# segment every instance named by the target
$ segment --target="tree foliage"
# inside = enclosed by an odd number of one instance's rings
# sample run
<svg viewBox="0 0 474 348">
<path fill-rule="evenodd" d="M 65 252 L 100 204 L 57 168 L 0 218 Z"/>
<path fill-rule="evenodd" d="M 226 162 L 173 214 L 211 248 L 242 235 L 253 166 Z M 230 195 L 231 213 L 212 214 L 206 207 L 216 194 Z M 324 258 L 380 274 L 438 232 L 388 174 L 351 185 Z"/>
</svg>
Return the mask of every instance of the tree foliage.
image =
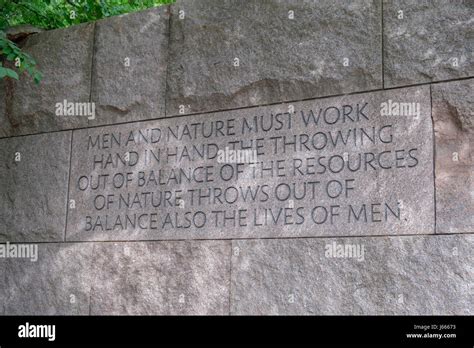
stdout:
<svg viewBox="0 0 474 348">
<path fill-rule="evenodd" d="M 3 61 L 4 62 L 0 61 L 0 79 L 7 77 L 19 80 L 19 73 L 26 71 L 34 80 L 38 84 L 42 78 L 42 74 L 36 69 L 36 63 L 32 57 L 28 54 L 24 52 L 14 43 L 6 38 L 6 32 L 0 31 L 0 52 L 3 57 Z M 4 66 L 5 59 L 13 63 L 11 65 L 16 66 L 17 71 L 10 68 Z"/>
<path fill-rule="evenodd" d="M 73 25 L 117 15 L 141 10 L 156 6 L 174 2 L 174 0 L 0 0 L 0 79 L 7 77 L 17 79 L 21 73 L 25 71 L 38 83 L 41 79 L 41 74 L 36 68 L 36 64 L 33 58 L 24 52 L 13 42 L 8 39 L 5 33 L 9 27 L 26 24 L 32 25 L 39 28 L 48 29 L 64 28 Z M 11 61 L 10 67 L 5 67 L 5 61 Z"/>
</svg>

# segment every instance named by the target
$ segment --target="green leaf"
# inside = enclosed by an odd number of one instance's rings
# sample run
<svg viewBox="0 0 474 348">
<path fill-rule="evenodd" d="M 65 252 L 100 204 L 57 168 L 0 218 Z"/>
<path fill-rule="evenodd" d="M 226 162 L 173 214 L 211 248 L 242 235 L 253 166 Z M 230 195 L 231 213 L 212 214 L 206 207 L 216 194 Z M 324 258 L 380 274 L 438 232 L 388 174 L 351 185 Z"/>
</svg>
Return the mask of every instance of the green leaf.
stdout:
<svg viewBox="0 0 474 348">
<path fill-rule="evenodd" d="M 9 78 L 13 78 L 17 80 L 19 79 L 19 76 L 18 75 L 14 70 L 6 68 L 6 76 L 11 77 Z"/>
<path fill-rule="evenodd" d="M 34 75 L 34 82 L 37 84 L 39 84 L 42 79 L 42 75 L 38 72 Z"/>
</svg>

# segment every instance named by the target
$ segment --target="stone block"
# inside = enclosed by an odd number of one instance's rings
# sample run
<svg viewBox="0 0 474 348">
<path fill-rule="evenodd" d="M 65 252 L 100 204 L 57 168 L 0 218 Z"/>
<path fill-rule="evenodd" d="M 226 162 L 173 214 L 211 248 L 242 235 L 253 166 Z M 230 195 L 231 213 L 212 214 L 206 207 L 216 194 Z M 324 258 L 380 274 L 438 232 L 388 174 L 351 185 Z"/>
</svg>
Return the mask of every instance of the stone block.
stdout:
<svg viewBox="0 0 474 348">
<path fill-rule="evenodd" d="M 186 0 L 173 3 L 170 32 L 170 54 L 167 83 L 167 115 L 185 114 L 289 101 L 382 88 L 381 25 L 381 1 L 353 1 L 349 4 L 345 1 L 300 1 L 252 0 L 243 2 L 235 0 L 216 0 L 190 1 Z"/>
<path fill-rule="evenodd" d="M 416 84 L 474 76 L 474 63 L 472 54 L 474 48 L 472 19 L 474 15 L 474 3 L 470 1 L 422 0 L 423 1 L 403 0 L 389 1 L 383 0 L 384 51 L 384 81 L 385 87 L 391 87 Z"/>
<path fill-rule="evenodd" d="M 110 124 L 161 117 L 165 116 L 165 96 L 168 41 L 169 7 L 161 7 L 106 19 L 96 22 L 96 31 L 92 93 L 92 101 L 96 103 L 96 119 L 89 121 L 89 125 Z"/>
<path fill-rule="evenodd" d="M 32 134 L 75 128 L 87 126 L 88 120 L 86 116 L 63 116 L 57 115 L 57 103 L 88 103 L 90 98 L 91 70 L 94 23 L 88 23 L 64 29 L 51 30 L 33 35 L 28 37 L 23 49 L 35 59 L 38 69 L 43 73 L 43 78 L 39 85 L 35 84 L 31 78 L 25 74 L 21 76 L 19 81 L 9 79 L 6 83 L 6 113 L 0 113 L 0 136 L 6 136 Z"/>
<path fill-rule="evenodd" d="M 433 117 L 434 121 L 436 158 L 435 164 L 436 180 L 436 229 L 438 233 L 455 233 L 474 232 L 474 157 L 473 153 L 474 147 L 474 99 L 473 95 L 474 79 L 436 84 L 432 85 Z"/>
<path fill-rule="evenodd" d="M 67 202 L 68 184 L 70 157 L 71 132 L 58 132 L 51 134 L 44 134 L 0 139 L 0 241 L 22 242 L 29 241 L 64 241 Z"/>
<path fill-rule="evenodd" d="M 332 239 L 328 238 L 306 239 L 233 241 L 231 314 L 239 315 L 472 315 L 474 307 L 474 274 L 472 266 L 474 239 L 472 235 L 435 236 L 412 236 Z"/>
<path fill-rule="evenodd" d="M 361 94 L 184 117 L 168 118 L 153 121 L 74 131 L 70 191 L 70 198 L 76 202 L 76 209 L 69 209 L 67 240 L 134 240 L 203 239 L 371 235 L 434 233 L 433 136 L 429 86 L 420 87 Z"/>
<path fill-rule="evenodd" d="M 5 267 L 0 288 L 0 301 L 5 306 L 4 315 L 89 315 L 90 292 L 92 275 L 91 271 L 94 260 L 92 255 L 93 245 L 89 243 L 41 243 L 35 245 L 37 249 L 37 261 L 25 258 L 10 258 L 0 259 L 0 267 Z"/>
</svg>

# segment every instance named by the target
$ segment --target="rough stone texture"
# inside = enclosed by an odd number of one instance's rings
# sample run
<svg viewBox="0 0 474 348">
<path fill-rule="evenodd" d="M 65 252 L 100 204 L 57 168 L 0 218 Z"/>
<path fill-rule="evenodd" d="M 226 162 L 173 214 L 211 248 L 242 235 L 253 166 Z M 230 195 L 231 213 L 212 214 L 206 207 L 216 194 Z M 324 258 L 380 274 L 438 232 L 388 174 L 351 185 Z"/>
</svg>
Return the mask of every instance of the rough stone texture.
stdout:
<svg viewBox="0 0 474 348">
<path fill-rule="evenodd" d="M 90 125 L 115 123 L 143 119 L 156 118 L 165 115 L 165 88 L 168 38 L 169 10 L 167 6 L 103 20 L 96 22 L 96 29 L 93 84 L 92 91 L 92 101 L 96 102 L 96 119 L 88 121 Z"/>
<path fill-rule="evenodd" d="M 434 233 L 434 202 L 433 145 L 429 86 L 354 95 L 247 109 L 74 131 L 69 198 L 75 200 L 76 208 L 68 211 L 67 240 L 132 240 L 252 238 L 274 237 L 372 235 Z M 236 149 L 262 138 L 256 165 L 239 164 L 240 178 L 227 180 L 220 173 L 230 174 L 231 164 L 214 156 L 218 149 L 232 148 L 232 141 L 238 141 Z M 381 116 L 381 104 L 389 101 L 396 103 L 418 103 L 420 116 Z M 217 130 L 217 123 L 233 125 L 232 131 L 224 127 L 216 137 L 204 138 L 197 127 L 197 135 L 187 136 L 184 128 L 197 124 L 209 131 L 212 123 Z M 339 180 L 344 187 L 346 178 L 355 180 L 347 184 L 355 189 L 334 199 L 329 197 L 326 188 L 331 180 Z M 269 119 L 278 113 L 280 123 L 275 120 L 272 131 L 245 131 L 255 118 L 264 117 L 267 128 Z M 287 136 L 287 143 L 301 138 L 300 134 L 314 140 L 315 148 L 310 140 L 303 145 L 288 146 L 284 152 L 281 137 L 275 152 L 273 137 Z M 328 110 L 326 124 L 322 115 L 317 126 L 311 121 L 305 126 L 301 111 L 309 119 L 311 109 L 316 116 Z M 322 206 L 329 212 L 331 205 L 337 205 L 333 224 L 321 207 L 313 213 L 315 207 Z M 339 140 L 335 147 L 329 139 L 324 147 L 323 133 L 328 139 L 347 138 L 347 146 Z M 342 112 L 337 123 L 335 107 L 341 110 L 353 110 L 343 121 Z M 224 211 L 227 217 L 242 214 L 247 218 L 224 221 L 223 214 L 213 211 Z M 204 159 L 199 154 L 205 144 L 215 144 Z M 338 184 L 334 182 L 329 186 L 329 194 L 336 197 Z M 181 160 L 166 157 L 167 151 L 184 155 Z M 374 144 L 363 135 L 362 129 L 369 134 L 375 129 Z M 183 169 L 190 179 L 174 180 Z M 296 190 L 299 199 L 286 195 L 289 189 Z M 364 164 L 372 155 L 381 161 Z M 355 170 L 351 171 L 343 161 L 344 155 Z M 207 183 L 203 173 L 206 166 L 210 168 Z M 190 189 L 201 190 L 201 195 L 211 197 L 198 200 L 198 192 Z M 358 106 L 368 118 L 355 114 Z M 261 166 L 268 168 L 273 164 L 274 172 L 263 171 Z M 189 168 L 201 168 L 196 172 L 188 172 Z M 277 172 L 277 159 L 283 169 Z M 130 153 L 130 162 L 125 161 L 126 153 Z M 333 174 L 322 166 L 333 168 Z M 296 170 L 295 159 L 301 160 Z M 179 136 L 176 140 L 169 129 Z M 294 113 L 287 112 L 293 106 Z"/>
<path fill-rule="evenodd" d="M 468 1 L 424 0 L 420 1 L 406 0 L 387 1 L 383 0 L 384 43 L 384 81 L 385 87 L 398 86 L 465 77 L 474 75 L 474 63 L 472 53 L 474 49 L 474 27 L 472 21 L 474 14 L 474 2 Z M 403 19 L 399 18 L 399 11 L 403 11 Z M 457 66 L 453 66 L 457 58 Z"/>
<path fill-rule="evenodd" d="M 38 244 L 38 259 L 35 263 L 28 259 L 0 258 L 1 283 L 0 290 L 0 308 L 5 308 L 4 315 L 117 315 L 121 314 L 140 315 L 158 314 L 163 315 L 228 315 L 229 307 L 230 257 L 230 242 L 214 241 L 201 241 L 199 242 L 164 242 L 118 243 L 46 243 Z"/>
<path fill-rule="evenodd" d="M 4 277 L 0 287 L 0 301 L 4 306 L 6 315 L 89 315 L 89 307 L 91 279 L 91 268 L 94 261 L 92 254 L 93 245 L 89 243 L 71 244 L 43 243 L 38 245 L 38 259 L 35 263 L 27 259 L 10 258 L 6 259 L 0 259 L 0 269 L 3 265 L 5 270 Z"/>
<path fill-rule="evenodd" d="M 288 314 L 333 315 L 470 315 L 474 314 L 474 297 L 472 292 L 474 281 L 473 258 L 474 235 L 454 235 L 449 236 L 418 236 L 330 239 L 270 240 L 233 241 L 231 300 L 231 314 L 262 315 Z M 333 243 L 364 246 L 364 260 L 359 262 L 356 258 L 325 258 L 326 245 Z"/>
<path fill-rule="evenodd" d="M 95 277 L 91 295 L 91 315 L 221 315 L 228 314 L 229 308 L 230 252 L 230 242 L 210 241 L 200 241 L 198 242 L 150 242 L 128 243 L 96 243 L 94 253 L 95 257 L 94 270 Z"/>
<path fill-rule="evenodd" d="M 18 42 L 22 40 L 30 35 L 38 33 L 43 31 L 43 29 L 35 27 L 31 25 L 26 24 L 24 25 L 20 25 L 12 27 L 9 27 L 6 32 L 7 36 L 8 39 L 14 41 L 14 42 Z"/>
<path fill-rule="evenodd" d="M 0 302 L 0 315 L 4 315 L 5 313 L 5 307 L 6 303 L 5 298 L 2 293 L 2 291 L 1 289 L 4 288 L 6 276 L 5 269 L 6 271 L 6 266 L 5 268 L 6 262 L 2 259 L 0 259 L 0 280 L 1 284 L 0 290 L 0 294 L 2 294 L 2 296 Z"/>
<path fill-rule="evenodd" d="M 66 213 L 67 190 L 69 170 L 71 136 L 71 132 L 57 132 L 59 133 L 0 139 L 0 241 L 60 241 L 64 239 Z M 20 162 L 15 161 L 16 153 L 20 153 Z"/>
<path fill-rule="evenodd" d="M 172 6 L 171 26 L 167 7 L 27 36 L 25 48 L 38 62 L 45 79 L 36 87 L 27 75 L 18 82 L 8 79 L 0 80 L 0 137 L 142 120 L 177 115 L 181 104 L 186 114 L 281 102 L 277 105 L 79 130 L 0 139 L 0 242 L 59 242 L 39 244 L 39 261 L 0 258 L 0 315 L 204 315 L 241 314 L 474 315 L 473 112 L 473 79 L 283 104 L 287 101 L 382 88 L 382 53 L 384 56 L 385 88 L 473 76 L 473 1 L 382 1 L 357 1 L 185 0 Z M 284 175 L 251 176 L 261 167 L 244 164 L 238 180 L 203 182 L 152 184 L 138 188 L 138 171 L 165 171 L 211 166 L 216 174 L 225 165 L 214 158 L 155 163 L 151 151 L 188 147 L 213 144 L 222 150 L 236 140 L 238 149 L 262 137 L 265 151 L 256 161 L 284 161 Z M 188 190 L 260 187 L 315 181 L 341 180 L 355 178 L 354 190 L 346 197 L 331 199 L 318 186 L 315 197 L 278 201 L 274 196 L 267 200 L 240 200 L 236 203 L 190 202 Z M 324 174 L 290 175 L 292 160 L 307 160 L 302 170 L 321 169 L 315 158 L 389 152 L 384 163 L 398 163 L 394 150 L 405 150 L 403 163 L 411 163 L 405 151 L 416 147 L 417 166 L 398 168 Z M 272 153 L 272 137 L 310 135 L 364 128 L 367 132 L 391 124 L 395 139 L 390 143 L 370 143 L 328 146 L 321 150 L 289 147 Z M 259 117 L 276 127 L 289 116 L 293 127 L 231 135 L 193 138 L 193 125 L 235 124 L 235 130 Z M 368 102 L 366 120 L 304 125 L 300 114 L 322 110 L 343 110 Z M 114 225 L 114 218 L 155 213 L 158 226 L 170 216 L 167 228 L 134 227 L 86 230 L 87 218 L 109 217 L 108 225 Z M 129 207 L 117 207 L 118 195 L 153 193 L 164 194 L 166 190 L 187 192 L 182 205 L 176 196 L 154 208 L 141 196 Z M 73 102 L 97 102 L 96 118 L 55 116 L 55 104 L 66 99 Z M 380 107 L 387 102 L 420 103 L 420 116 L 381 116 Z M 335 223 L 313 224 L 308 213 L 314 206 L 342 206 Z M 333 243 L 364 248 L 363 257 L 330 258 L 325 255 L 327 246 Z M 401 210 L 400 219 L 376 222 L 369 206 L 383 202 Z M 203 211 L 212 216 L 205 228 L 184 227 L 186 214 Z M 214 210 L 247 211 L 246 226 L 235 220 L 212 220 Z M 369 221 L 345 222 L 348 206 L 367 205 Z M 161 139 L 157 144 L 143 140 L 155 127 L 166 133 L 169 126 L 184 139 Z M 81 191 L 77 183 L 83 174 L 97 184 L 97 175 L 109 175 L 106 187 Z M 129 174 L 132 179 L 126 188 L 111 188 L 115 173 Z M 116 157 L 135 151 L 141 156 L 138 164 L 122 163 Z M 92 168 L 93 156 L 111 156 L 106 168 Z M 87 149 L 88 137 L 100 136 L 100 148 Z M 122 145 L 131 131 L 133 144 L 116 146 L 113 136 L 121 136 Z M 95 203 L 111 201 L 111 207 L 93 208 L 98 195 L 105 195 Z M 305 224 L 297 224 L 297 208 L 304 208 Z M 77 207 L 67 209 L 68 194 Z M 21 162 L 13 161 L 16 151 L 21 152 Z M 233 67 L 234 58 L 239 58 L 240 67 Z M 268 224 L 256 227 L 255 220 Z M 384 47 L 382 52 L 382 11 Z M 401 9 L 405 18 L 396 18 Z M 456 57 L 460 66 L 451 65 Z M 72 167 L 68 184 L 70 158 Z M 235 239 L 206 241 L 201 239 Z"/>
<path fill-rule="evenodd" d="M 172 7 L 169 66 L 168 70 L 167 115 L 178 115 L 180 105 L 184 106 L 183 113 L 190 113 L 293 100 L 380 88 L 382 84 L 381 65 L 381 1 L 353 1 L 349 4 L 345 1 L 326 0 L 317 2 L 260 0 L 240 1 L 206 0 L 196 1 L 186 0 L 176 2 Z M 239 67 L 234 66 L 234 58 L 239 58 Z M 289 11 L 293 11 L 295 19 L 289 19 Z M 349 65 L 344 67 L 344 58 L 349 58 Z M 179 19 L 180 11 L 184 11 L 184 19 Z"/>
<path fill-rule="evenodd" d="M 0 120 L 5 120 L 6 116 L 5 111 L 6 113 L 6 97 L 5 80 L 1 78 L 0 83 Z M 7 130 L 3 127 L 0 126 L 0 138 L 4 137 L 9 135 Z"/>
<path fill-rule="evenodd" d="M 1 101 L 6 103 L 6 113 L 0 113 L 0 136 L 21 135 L 87 126 L 87 116 L 56 116 L 56 104 L 64 101 L 73 102 L 89 102 L 90 96 L 90 85 L 93 33 L 94 24 L 84 24 L 65 29 L 53 30 L 33 35 L 28 38 L 24 47 L 24 51 L 30 54 L 36 61 L 39 69 L 43 74 L 43 78 L 40 84 L 36 85 L 28 75 L 22 75 L 19 81 L 9 79 L 7 86 L 7 98 Z"/>
<path fill-rule="evenodd" d="M 433 117 L 434 121 L 436 158 L 435 166 L 436 178 L 436 201 L 437 233 L 453 233 L 474 232 L 474 182 L 473 178 L 474 168 L 474 88 L 474 79 L 432 85 Z"/>
</svg>

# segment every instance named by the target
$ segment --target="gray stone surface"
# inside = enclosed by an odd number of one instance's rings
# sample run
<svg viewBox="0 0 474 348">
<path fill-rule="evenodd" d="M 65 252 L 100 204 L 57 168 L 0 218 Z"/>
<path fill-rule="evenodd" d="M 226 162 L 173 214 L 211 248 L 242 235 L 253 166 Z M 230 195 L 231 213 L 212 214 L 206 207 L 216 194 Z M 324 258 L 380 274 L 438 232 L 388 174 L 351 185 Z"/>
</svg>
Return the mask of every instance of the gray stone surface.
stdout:
<svg viewBox="0 0 474 348">
<path fill-rule="evenodd" d="M 432 129 L 429 86 L 354 95 L 201 115 L 74 131 L 70 189 L 70 198 L 76 201 L 76 208 L 68 211 L 67 240 L 122 240 L 256 238 L 271 237 L 371 235 L 434 233 L 433 133 Z M 222 156 L 234 147 L 238 150 L 252 145 L 257 154 L 256 163 L 232 163 L 232 158 Z M 412 103 L 419 107 L 419 115 L 381 115 L 383 104 L 391 102 L 390 106 Z M 273 118 L 272 130 L 264 131 L 260 119 L 267 128 Z M 317 126 L 310 117 L 312 109 L 315 121 L 319 115 Z M 297 144 L 283 147 L 283 141 Z M 273 167 L 273 171 L 261 169 Z"/>
<path fill-rule="evenodd" d="M 24 258 L 14 258 L 0 259 L 0 268 L 4 268 L 5 272 L 2 276 L 2 282 L 0 288 L 0 301 L 4 306 L 6 315 L 85 315 L 89 314 L 90 291 L 92 274 L 91 270 L 94 260 L 92 256 L 93 245 L 89 243 L 64 244 L 54 243 L 42 243 L 37 245 L 38 249 L 38 260 L 34 262 Z"/>
<path fill-rule="evenodd" d="M 389 87 L 423 83 L 470 76 L 474 76 L 474 64 L 472 52 L 474 51 L 474 28 L 472 24 L 472 19 L 474 15 L 474 3 L 470 1 L 422 0 L 423 1 L 403 0 L 389 1 L 383 0 L 384 44 L 384 81 L 385 87 Z"/>
<path fill-rule="evenodd" d="M 474 147 L 474 79 L 432 85 L 433 118 L 434 122 L 436 153 L 436 205 L 437 233 L 453 233 L 474 232 L 474 157 L 473 153 Z"/>
<path fill-rule="evenodd" d="M 2 281 L 2 288 L 4 287 L 4 283 L 6 278 L 5 269 L 6 271 L 6 262 L 3 261 L 5 260 L 0 259 L 0 281 Z M 5 298 L 2 293 L 2 300 L 0 300 L 0 314 L 3 315 L 5 314 L 5 307 L 6 303 Z M 0 289 L 0 293 L 1 295 L 1 291 Z"/>
<path fill-rule="evenodd" d="M 99 243 L 38 243 L 38 259 L 34 262 L 25 258 L 0 258 L 0 309 L 4 308 L 4 314 L 13 315 L 153 315 L 223 315 L 229 312 L 230 252 L 230 242 L 214 241 L 184 242 Z"/>
<path fill-rule="evenodd" d="M 165 115 L 165 88 L 168 41 L 169 7 L 164 7 L 158 8 L 102 20 L 96 23 L 96 29 L 92 99 L 96 104 L 96 120 L 89 120 L 89 125 L 108 124 L 143 119 L 156 118 Z"/>
<path fill-rule="evenodd" d="M 176 2 L 172 7 L 167 99 L 167 115 L 180 114 L 180 105 L 184 105 L 183 114 L 263 104 L 374 89 L 382 87 L 381 36 L 381 1 L 353 1 L 349 4 L 344 1 L 272 1 L 203 0 L 197 1 L 186 0 Z M 239 67 L 234 66 L 234 58 L 239 58 Z M 348 58 L 348 66 L 344 66 L 344 58 Z M 289 11 L 293 11 L 294 18 L 290 19 Z"/>
<path fill-rule="evenodd" d="M 33 35 L 28 38 L 23 50 L 28 53 L 36 60 L 39 69 L 43 74 L 43 78 L 40 84 L 36 85 L 28 75 L 22 75 L 19 81 L 9 80 L 6 103 L 6 113 L 0 113 L 0 136 L 20 135 L 74 128 L 87 125 L 87 117 L 81 116 L 56 116 L 56 103 L 62 103 L 65 99 L 69 102 L 89 102 L 93 35 L 94 24 L 84 24 L 65 29 L 53 30 Z"/>
<path fill-rule="evenodd" d="M 180 0 L 174 5 L 28 36 L 24 50 L 36 59 L 45 78 L 38 87 L 25 74 L 20 81 L 0 79 L 0 242 L 39 243 L 39 260 L 0 257 L 0 315 L 200 315 L 297 314 L 310 315 L 474 315 L 473 85 L 474 77 L 473 1 L 381 0 L 330 1 L 226 0 Z M 55 116 L 56 102 L 96 102 L 95 118 Z M 220 161 L 217 151 L 232 149 L 257 148 L 256 163 L 236 163 L 229 158 Z M 430 85 L 366 92 L 382 88 L 382 54 L 385 88 L 436 82 Z M 402 114 L 382 115 L 384 104 L 401 108 Z M 338 182 L 349 189 L 333 199 Z M 352 94 L 297 102 L 288 101 L 348 93 Z M 34 135 L 29 134 L 77 128 L 81 130 Z M 362 160 L 361 169 L 351 170 L 359 156 Z M 237 177 L 225 178 L 232 168 Z M 22 155 L 19 162 L 14 160 L 16 151 Z"/>
<path fill-rule="evenodd" d="M 231 300 L 231 314 L 244 315 L 305 314 L 310 315 L 461 315 L 472 315 L 474 311 L 474 294 L 473 249 L 474 239 L 473 235 L 452 235 L 448 236 L 413 236 L 331 239 L 265 240 L 233 241 Z M 326 257 L 326 244 L 364 246 L 364 257 L 359 262 L 357 258 L 338 258 Z"/>
<path fill-rule="evenodd" d="M 6 118 L 6 88 L 5 79 L 1 79 L 3 80 L 0 80 L 0 120 L 5 120 Z M 9 132 L 8 131 L 5 127 L 0 127 L 0 137 L 3 137 L 8 136 Z"/>
<path fill-rule="evenodd" d="M 57 132 L 59 133 L 0 139 L 0 241 L 60 241 L 64 239 L 65 226 L 71 139 L 71 132 Z M 21 157 L 16 157 L 18 152 Z"/>
<path fill-rule="evenodd" d="M 126 243 L 95 243 L 94 256 L 94 284 L 91 293 L 91 315 L 105 314 L 110 315 L 223 315 L 229 313 L 230 252 L 230 242 L 214 241 L 186 242 L 148 242 Z"/>
</svg>

